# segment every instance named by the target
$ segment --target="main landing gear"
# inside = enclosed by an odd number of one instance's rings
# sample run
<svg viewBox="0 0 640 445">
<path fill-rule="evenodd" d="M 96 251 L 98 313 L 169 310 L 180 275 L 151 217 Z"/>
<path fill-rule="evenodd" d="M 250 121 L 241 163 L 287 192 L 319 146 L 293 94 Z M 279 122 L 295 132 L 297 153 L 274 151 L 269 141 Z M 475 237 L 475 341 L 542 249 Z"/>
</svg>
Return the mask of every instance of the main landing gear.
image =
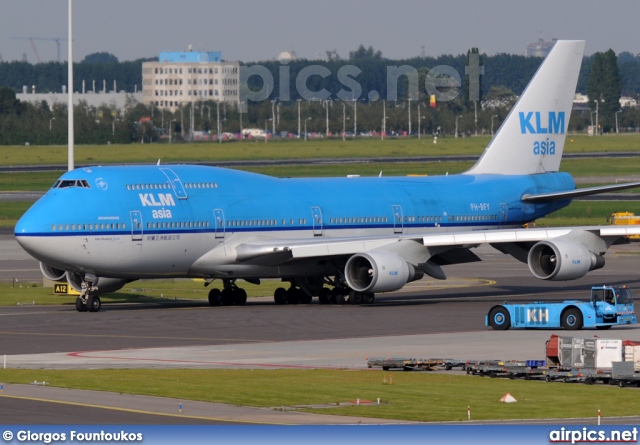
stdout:
<svg viewBox="0 0 640 445">
<path fill-rule="evenodd" d="M 338 281 L 335 281 L 327 283 L 336 286 L 332 289 L 325 287 L 321 287 L 316 293 L 320 304 L 352 304 L 356 305 L 367 304 L 372 304 L 375 300 L 375 295 L 372 293 L 363 293 L 352 290 L 344 284 Z M 290 289 L 278 288 L 274 293 L 274 302 L 279 305 L 288 304 L 309 304 L 312 300 L 312 293 L 309 286 L 303 284 L 299 285 L 293 280 Z"/>
<path fill-rule="evenodd" d="M 312 300 L 312 296 L 299 287 L 292 284 L 290 288 L 286 289 L 281 287 L 276 289 L 274 293 L 274 299 L 275 303 L 279 305 L 290 304 L 310 304 Z"/>
<path fill-rule="evenodd" d="M 77 312 L 98 312 L 101 308 L 101 301 L 98 292 L 98 287 L 96 286 L 94 281 L 90 281 L 86 276 L 81 285 L 82 288 L 81 295 L 76 298 L 75 304 Z"/>
<path fill-rule="evenodd" d="M 218 289 L 211 289 L 209 293 L 208 299 L 210 306 L 226 306 L 239 305 L 237 306 L 245 305 L 247 300 L 247 292 L 243 289 L 236 286 L 235 280 L 223 279 L 224 286 L 222 291 Z"/>
<path fill-rule="evenodd" d="M 314 296 L 318 296 L 318 301 L 320 305 L 333 304 L 341 304 L 364 305 L 373 304 L 376 296 L 372 293 L 357 292 L 349 288 L 343 280 L 337 279 L 325 279 L 313 277 L 305 279 L 293 279 L 287 280 L 291 283 L 289 288 L 279 287 L 274 291 L 274 302 L 278 305 L 286 305 L 311 304 Z M 237 286 L 235 279 L 223 279 L 223 290 L 215 288 L 209 291 L 208 299 L 210 306 L 241 306 L 247 303 L 247 294 L 245 290 Z M 324 283 L 334 287 L 333 288 L 325 287 Z"/>
</svg>

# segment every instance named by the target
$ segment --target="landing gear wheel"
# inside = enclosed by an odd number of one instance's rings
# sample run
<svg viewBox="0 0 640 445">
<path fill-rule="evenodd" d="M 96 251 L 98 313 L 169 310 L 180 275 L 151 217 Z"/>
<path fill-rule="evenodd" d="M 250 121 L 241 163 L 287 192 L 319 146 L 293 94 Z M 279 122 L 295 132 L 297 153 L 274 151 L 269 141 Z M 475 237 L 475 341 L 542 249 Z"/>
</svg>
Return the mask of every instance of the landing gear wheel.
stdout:
<svg viewBox="0 0 640 445">
<path fill-rule="evenodd" d="M 87 311 L 87 307 L 86 305 L 80 297 L 77 297 L 75 303 L 76 310 L 79 312 L 85 312 Z"/>
<path fill-rule="evenodd" d="M 221 304 L 221 292 L 219 289 L 215 288 L 210 290 L 208 297 L 209 304 L 212 306 L 220 306 Z"/>
<path fill-rule="evenodd" d="M 561 320 L 561 324 L 564 329 L 569 330 L 578 330 L 582 329 L 583 325 L 583 317 L 581 311 L 574 307 L 566 310 L 562 313 Z"/>
<path fill-rule="evenodd" d="M 354 291 L 352 289 L 349 293 L 349 303 L 355 305 L 359 305 L 363 303 L 363 294 L 360 292 Z"/>
<path fill-rule="evenodd" d="M 294 287 L 292 287 L 287 290 L 286 300 L 288 304 L 298 304 L 300 301 L 300 291 Z"/>
<path fill-rule="evenodd" d="M 510 316 L 508 310 L 502 306 L 496 306 L 490 310 L 488 317 L 488 321 L 490 326 L 495 330 L 505 330 L 509 329 L 510 325 Z"/>
<path fill-rule="evenodd" d="M 363 295 L 363 304 L 373 304 L 375 300 L 375 294 L 373 293 L 366 293 L 364 294 Z"/>
<path fill-rule="evenodd" d="M 234 303 L 234 290 L 230 288 L 226 288 L 222 290 L 221 295 L 221 302 L 223 306 L 232 306 Z"/>
<path fill-rule="evenodd" d="M 300 295 L 299 300 L 301 304 L 311 304 L 312 300 L 313 297 L 304 292 L 305 291 L 300 290 Z"/>
<path fill-rule="evenodd" d="M 86 307 L 89 312 L 97 312 L 100 310 L 101 306 L 101 301 L 98 295 L 91 295 L 87 298 L 87 302 Z"/>
<path fill-rule="evenodd" d="M 325 304 L 329 304 L 330 302 L 330 290 L 327 288 L 323 288 L 320 292 L 319 299 L 319 303 L 323 305 Z"/>
<path fill-rule="evenodd" d="M 275 290 L 274 294 L 274 298 L 275 304 L 279 305 L 283 305 L 286 304 L 287 300 L 287 290 L 281 287 Z"/>
<path fill-rule="evenodd" d="M 343 305 L 347 303 L 347 299 L 345 294 L 340 291 L 337 291 L 335 295 L 335 303 L 341 305 Z"/>
<path fill-rule="evenodd" d="M 245 290 L 240 288 L 236 288 L 233 293 L 234 300 L 234 304 L 240 306 L 245 305 L 247 301 L 247 294 Z"/>
</svg>

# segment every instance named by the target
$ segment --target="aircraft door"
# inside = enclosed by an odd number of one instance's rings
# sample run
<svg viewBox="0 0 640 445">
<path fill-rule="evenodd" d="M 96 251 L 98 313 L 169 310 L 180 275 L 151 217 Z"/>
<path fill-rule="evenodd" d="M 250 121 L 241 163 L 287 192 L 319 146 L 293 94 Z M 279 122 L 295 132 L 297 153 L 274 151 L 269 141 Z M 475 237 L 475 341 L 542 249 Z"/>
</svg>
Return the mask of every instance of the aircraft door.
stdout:
<svg viewBox="0 0 640 445">
<path fill-rule="evenodd" d="M 213 209 L 214 217 L 214 222 L 215 238 L 220 239 L 225 237 L 225 225 L 226 225 L 224 213 L 222 209 Z"/>
<path fill-rule="evenodd" d="M 314 236 L 322 236 L 323 232 L 322 212 L 320 207 L 311 207 L 312 214 L 313 232 Z"/>
<path fill-rule="evenodd" d="M 132 241 L 142 241 L 143 237 L 143 224 L 142 215 L 140 211 L 131 211 L 131 229 Z"/>
<path fill-rule="evenodd" d="M 160 169 L 170 182 L 172 188 L 175 194 L 178 199 L 187 199 L 188 196 L 181 180 L 173 170 L 168 168 L 160 168 Z"/>
<path fill-rule="evenodd" d="M 503 227 L 506 223 L 508 215 L 508 205 L 505 203 L 501 203 L 500 209 L 500 213 L 499 218 L 500 218 L 499 225 Z"/>
<path fill-rule="evenodd" d="M 395 234 L 402 234 L 403 232 L 403 214 L 402 207 L 399 205 L 394 205 L 392 206 L 393 210 L 394 233 Z"/>
</svg>

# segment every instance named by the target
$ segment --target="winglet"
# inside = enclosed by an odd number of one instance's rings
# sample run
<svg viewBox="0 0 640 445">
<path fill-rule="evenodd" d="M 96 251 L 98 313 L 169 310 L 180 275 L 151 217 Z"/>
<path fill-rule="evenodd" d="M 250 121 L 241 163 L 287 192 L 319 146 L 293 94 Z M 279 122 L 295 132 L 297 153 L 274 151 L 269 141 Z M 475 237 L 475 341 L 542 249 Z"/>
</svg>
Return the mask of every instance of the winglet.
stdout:
<svg viewBox="0 0 640 445">
<path fill-rule="evenodd" d="M 558 171 L 562 155 L 576 87 L 585 45 L 585 41 L 558 41 L 543 62 L 476 164 L 464 174 L 489 174 L 524 175 Z"/>
</svg>

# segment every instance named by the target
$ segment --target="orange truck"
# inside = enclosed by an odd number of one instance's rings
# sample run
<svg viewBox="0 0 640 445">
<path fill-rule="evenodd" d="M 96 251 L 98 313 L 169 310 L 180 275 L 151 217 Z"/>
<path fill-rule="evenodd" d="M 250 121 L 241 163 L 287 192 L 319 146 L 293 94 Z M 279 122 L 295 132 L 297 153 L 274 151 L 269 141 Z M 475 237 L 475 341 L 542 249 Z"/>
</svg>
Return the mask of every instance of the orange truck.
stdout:
<svg viewBox="0 0 640 445">
<path fill-rule="evenodd" d="M 640 225 L 640 216 L 630 212 L 616 212 L 606 219 L 610 225 Z M 640 240 L 640 235 L 631 235 L 626 238 L 637 240 Z"/>
</svg>

